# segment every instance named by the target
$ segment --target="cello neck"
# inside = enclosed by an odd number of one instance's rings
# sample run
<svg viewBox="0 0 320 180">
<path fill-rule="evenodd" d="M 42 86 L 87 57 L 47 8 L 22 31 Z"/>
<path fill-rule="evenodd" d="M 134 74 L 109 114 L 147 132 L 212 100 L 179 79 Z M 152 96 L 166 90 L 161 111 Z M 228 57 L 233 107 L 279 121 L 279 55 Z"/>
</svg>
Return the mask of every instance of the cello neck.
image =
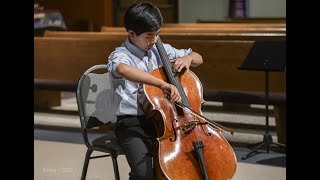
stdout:
<svg viewBox="0 0 320 180">
<path fill-rule="evenodd" d="M 159 52 L 159 54 L 163 63 L 165 73 L 166 73 L 167 78 L 171 84 L 173 84 L 178 90 L 181 96 L 181 100 L 184 105 L 188 107 L 190 107 L 190 104 L 188 99 L 180 83 L 180 81 L 178 75 L 175 73 L 173 73 L 173 67 L 163 46 L 160 36 L 159 35 L 156 44 L 156 46 Z"/>
</svg>

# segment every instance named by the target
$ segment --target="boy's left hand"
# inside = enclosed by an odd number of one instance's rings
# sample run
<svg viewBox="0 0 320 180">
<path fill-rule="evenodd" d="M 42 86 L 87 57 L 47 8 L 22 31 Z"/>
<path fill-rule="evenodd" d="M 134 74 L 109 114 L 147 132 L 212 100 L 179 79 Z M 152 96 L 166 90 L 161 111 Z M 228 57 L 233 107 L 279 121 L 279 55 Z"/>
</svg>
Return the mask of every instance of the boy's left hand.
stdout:
<svg viewBox="0 0 320 180">
<path fill-rule="evenodd" d="M 186 68 L 186 73 L 188 73 L 189 69 L 189 68 L 191 64 L 192 59 L 190 58 L 183 57 L 178 59 L 173 63 L 174 70 L 178 72 L 181 72 L 183 68 Z"/>
</svg>

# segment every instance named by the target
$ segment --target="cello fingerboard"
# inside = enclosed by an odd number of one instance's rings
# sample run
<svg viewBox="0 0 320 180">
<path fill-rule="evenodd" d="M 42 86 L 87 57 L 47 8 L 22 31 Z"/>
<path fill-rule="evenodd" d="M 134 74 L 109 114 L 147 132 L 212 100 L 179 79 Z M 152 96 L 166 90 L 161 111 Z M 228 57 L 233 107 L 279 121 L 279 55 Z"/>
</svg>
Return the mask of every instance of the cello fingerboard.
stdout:
<svg viewBox="0 0 320 180">
<path fill-rule="evenodd" d="M 156 44 L 156 46 L 159 52 L 159 54 L 163 63 L 165 72 L 168 80 L 172 84 L 177 88 L 181 96 L 181 100 L 184 105 L 190 108 L 190 104 L 188 99 L 183 89 L 178 76 L 174 72 L 173 74 L 173 69 L 172 65 L 164 48 L 161 39 L 159 35 Z"/>
</svg>

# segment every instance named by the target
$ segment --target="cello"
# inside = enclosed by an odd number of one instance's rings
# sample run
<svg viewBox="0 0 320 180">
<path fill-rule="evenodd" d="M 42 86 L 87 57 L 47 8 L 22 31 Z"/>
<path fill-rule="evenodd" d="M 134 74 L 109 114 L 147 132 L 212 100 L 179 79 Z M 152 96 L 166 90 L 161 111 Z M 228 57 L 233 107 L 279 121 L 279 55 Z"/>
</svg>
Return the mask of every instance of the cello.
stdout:
<svg viewBox="0 0 320 180">
<path fill-rule="evenodd" d="M 201 106 L 204 102 L 202 84 L 196 75 L 190 69 L 189 72 L 183 71 L 178 74 L 173 72 L 172 65 L 163 46 L 159 35 L 156 44 L 163 66 L 150 72 L 150 74 L 176 86 L 181 96 L 181 101 L 174 103 L 170 101 L 170 93 L 153 86 L 144 84 L 143 87 L 144 93 L 140 93 L 139 103 L 142 109 L 146 113 L 146 118 L 152 120 L 157 130 L 157 140 L 153 149 L 155 174 L 157 179 L 184 180 L 190 179 L 191 180 L 199 179 L 208 180 L 224 180 L 231 179 L 236 170 L 236 156 L 231 146 L 223 136 L 221 130 L 233 133 L 233 131 L 208 119 L 202 115 Z"/>
</svg>

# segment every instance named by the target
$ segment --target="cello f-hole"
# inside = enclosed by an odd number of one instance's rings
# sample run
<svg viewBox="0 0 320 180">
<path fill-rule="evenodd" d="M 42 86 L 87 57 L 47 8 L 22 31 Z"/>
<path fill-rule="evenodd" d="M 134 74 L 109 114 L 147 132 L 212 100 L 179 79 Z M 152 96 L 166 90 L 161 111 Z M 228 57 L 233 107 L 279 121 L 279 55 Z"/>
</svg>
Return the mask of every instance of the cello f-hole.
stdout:
<svg viewBox="0 0 320 180">
<path fill-rule="evenodd" d="M 168 139 L 172 142 L 176 141 L 177 137 L 176 132 L 174 126 L 174 122 L 178 122 L 178 120 L 177 119 L 173 119 L 172 122 L 172 130 L 174 135 L 174 139 L 173 140 L 171 136 L 170 138 Z"/>
</svg>

